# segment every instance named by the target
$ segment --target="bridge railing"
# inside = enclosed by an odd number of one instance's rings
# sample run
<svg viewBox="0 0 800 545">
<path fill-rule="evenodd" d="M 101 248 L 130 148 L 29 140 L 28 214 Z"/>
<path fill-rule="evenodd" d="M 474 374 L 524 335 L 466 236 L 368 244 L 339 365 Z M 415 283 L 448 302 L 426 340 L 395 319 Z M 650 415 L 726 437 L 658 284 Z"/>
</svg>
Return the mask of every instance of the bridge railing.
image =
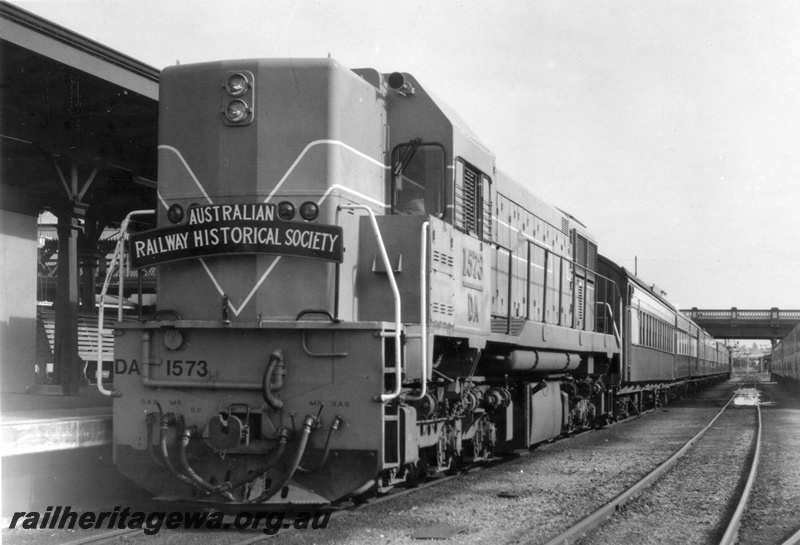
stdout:
<svg viewBox="0 0 800 545">
<path fill-rule="evenodd" d="M 757 309 L 740 309 L 733 307 L 730 309 L 699 309 L 695 307 L 691 309 L 680 311 L 694 320 L 750 320 L 779 321 L 783 320 L 790 321 L 796 321 L 800 320 L 800 310 L 782 310 L 776 307 L 767 310 Z"/>
</svg>

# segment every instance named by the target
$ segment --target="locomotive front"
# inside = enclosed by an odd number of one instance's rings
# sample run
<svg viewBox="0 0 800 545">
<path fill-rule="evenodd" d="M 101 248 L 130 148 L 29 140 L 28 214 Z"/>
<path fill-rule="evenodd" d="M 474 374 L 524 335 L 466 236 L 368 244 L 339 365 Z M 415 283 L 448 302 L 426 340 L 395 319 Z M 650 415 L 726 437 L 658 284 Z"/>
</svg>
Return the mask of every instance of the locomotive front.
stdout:
<svg viewBox="0 0 800 545">
<path fill-rule="evenodd" d="M 379 470 L 398 461 L 396 452 L 386 453 L 383 395 L 400 387 L 394 372 L 401 331 L 399 322 L 355 321 L 354 273 L 357 259 L 359 216 L 383 211 L 385 102 L 375 84 L 382 76 L 370 70 L 358 75 L 331 60 L 239 61 L 169 67 L 163 71 L 160 84 L 158 228 L 131 236 L 129 248 L 133 267 L 158 267 L 158 313 L 149 321 L 119 324 L 115 341 L 114 451 L 116 464 L 125 475 L 159 497 L 290 504 L 322 504 L 371 485 Z"/>
</svg>

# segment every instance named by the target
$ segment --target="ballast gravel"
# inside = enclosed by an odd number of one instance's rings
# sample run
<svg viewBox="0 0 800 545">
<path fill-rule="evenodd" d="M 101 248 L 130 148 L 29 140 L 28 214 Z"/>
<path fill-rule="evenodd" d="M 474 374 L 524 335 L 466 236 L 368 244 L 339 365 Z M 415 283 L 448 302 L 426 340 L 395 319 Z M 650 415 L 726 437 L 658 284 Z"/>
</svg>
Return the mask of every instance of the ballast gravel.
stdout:
<svg viewBox="0 0 800 545">
<path fill-rule="evenodd" d="M 615 516 L 577 542 L 578 545 L 589 545 L 595 543 L 635 543 L 641 545 L 673 544 L 677 545 L 719 543 L 738 504 L 751 465 L 753 441 L 756 435 L 756 411 L 753 406 L 730 409 L 692 446 L 690 450 L 653 484 L 621 508 Z"/>
<path fill-rule="evenodd" d="M 744 514 L 739 534 L 739 545 L 757 545 L 783 543 L 800 529 L 800 384 L 795 384 L 796 389 L 778 385 L 762 385 L 762 453 L 756 481 L 752 491 L 749 504 Z"/>
<path fill-rule="evenodd" d="M 278 543 L 348 543 L 369 545 L 377 543 L 421 543 L 411 536 L 422 529 L 443 525 L 464 529 L 447 541 L 455 543 L 543 543 L 593 511 L 623 491 L 670 456 L 713 417 L 732 394 L 734 386 L 723 382 L 689 399 L 679 401 L 635 419 L 545 445 L 515 460 L 479 471 L 333 519 L 326 530 L 291 532 L 276 536 L 271 541 Z"/>
<path fill-rule="evenodd" d="M 283 544 L 328 543 L 367 545 L 384 543 L 415 544 L 425 542 L 414 537 L 429 532 L 455 532 L 439 543 L 510 543 L 543 544 L 632 485 L 679 449 L 687 440 L 708 423 L 731 396 L 737 384 L 728 382 L 628 421 L 547 444 L 511 460 L 355 510 L 335 514 L 325 529 L 292 530 L 268 537 L 259 531 L 162 531 L 154 536 L 132 536 L 119 541 L 123 543 L 154 545 L 208 543 L 230 545 L 246 541 Z M 751 544 L 780 543 L 800 527 L 800 395 L 779 389 L 777 385 L 763 385 L 764 398 L 777 404 L 766 406 L 762 466 L 740 534 L 740 543 Z M 587 543 L 706 543 L 707 535 L 697 533 L 690 536 L 659 534 L 653 531 L 652 520 L 659 520 L 665 510 L 673 510 L 679 519 L 713 522 L 719 514 L 720 495 L 708 491 L 698 478 L 688 474 L 675 485 L 683 488 L 687 502 L 670 506 L 663 503 L 668 494 L 659 491 L 660 479 L 649 495 L 634 499 L 621 512 L 623 517 L 643 517 L 634 524 L 635 532 L 622 537 L 611 534 L 583 540 Z M 725 452 L 744 449 L 749 443 L 745 433 L 738 442 L 721 450 L 718 459 L 709 459 L 708 472 L 739 479 L 738 469 L 728 469 Z M 53 538 L 32 530 L 24 536 L 3 534 L 4 541 L 35 544 L 53 542 Z"/>
</svg>

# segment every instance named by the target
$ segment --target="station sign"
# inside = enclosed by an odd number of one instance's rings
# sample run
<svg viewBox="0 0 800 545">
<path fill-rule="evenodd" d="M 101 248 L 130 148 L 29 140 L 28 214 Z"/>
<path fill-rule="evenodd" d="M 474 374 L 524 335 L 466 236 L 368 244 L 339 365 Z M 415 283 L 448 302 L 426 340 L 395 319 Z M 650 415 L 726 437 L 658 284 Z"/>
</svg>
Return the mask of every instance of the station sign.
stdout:
<svg viewBox="0 0 800 545">
<path fill-rule="evenodd" d="M 343 255 L 342 228 L 338 226 L 285 220 L 280 219 L 275 205 L 259 203 L 193 206 L 188 211 L 188 221 L 184 224 L 155 229 L 131 235 L 129 239 L 131 267 L 135 269 L 179 260 L 231 254 L 269 254 L 302 257 L 342 263 Z"/>
</svg>

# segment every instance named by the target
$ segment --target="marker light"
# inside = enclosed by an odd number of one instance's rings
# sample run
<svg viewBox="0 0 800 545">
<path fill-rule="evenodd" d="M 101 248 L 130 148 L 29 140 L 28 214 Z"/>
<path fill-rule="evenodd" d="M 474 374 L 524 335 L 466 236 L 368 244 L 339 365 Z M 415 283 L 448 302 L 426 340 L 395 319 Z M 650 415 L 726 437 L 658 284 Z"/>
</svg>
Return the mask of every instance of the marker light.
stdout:
<svg viewBox="0 0 800 545">
<path fill-rule="evenodd" d="M 301 217 L 308 221 L 311 221 L 317 218 L 319 214 L 319 209 L 317 204 L 311 201 L 308 201 L 303 203 L 300 207 L 300 213 Z"/>
<path fill-rule="evenodd" d="M 247 79 L 243 74 L 235 73 L 230 76 L 227 81 L 225 86 L 227 91 L 231 96 L 237 97 L 246 93 L 249 85 Z"/>
<path fill-rule="evenodd" d="M 244 101 L 237 99 L 229 103 L 225 111 L 225 116 L 232 122 L 237 123 L 246 119 L 248 114 L 248 107 Z"/>
<path fill-rule="evenodd" d="M 295 214 L 295 206 L 291 202 L 287 201 L 283 201 L 278 204 L 278 214 L 281 219 L 286 220 L 290 220 L 294 218 Z"/>
<path fill-rule="evenodd" d="M 167 329 L 164 334 L 163 341 L 165 347 L 169 350 L 177 350 L 183 346 L 185 338 L 182 332 L 176 329 Z"/>
<path fill-rule="evenodd" d="M 178 204 L 174 204 L 169 207 L 167 214 L 168 219 L 171 223 L 176 224 L 180 223 L 184 217 L 184 211 L 182 207 Z"/>
</svg>

